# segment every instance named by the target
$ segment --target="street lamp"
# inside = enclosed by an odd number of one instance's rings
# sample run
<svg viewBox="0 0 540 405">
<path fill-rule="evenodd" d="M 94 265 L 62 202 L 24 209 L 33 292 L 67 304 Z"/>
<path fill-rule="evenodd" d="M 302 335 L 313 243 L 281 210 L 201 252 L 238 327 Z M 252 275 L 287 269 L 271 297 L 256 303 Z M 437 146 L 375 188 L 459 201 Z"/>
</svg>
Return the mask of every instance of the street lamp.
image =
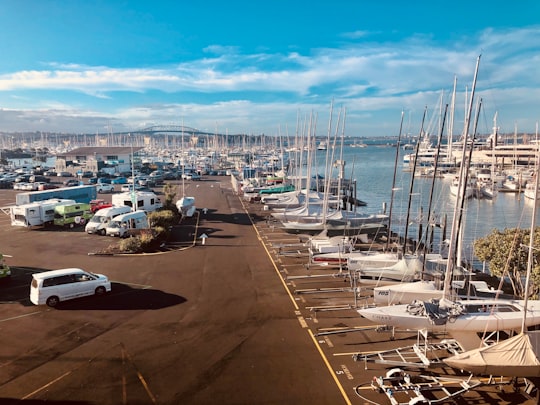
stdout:
<svg viewBox="0 0 540 405">
<path fill-rule="evenodd" d="M 134 158 L 133 143 L 133 139 L 130 132 L 129 132 L 128 137 L 130 138 L 131 154 L 131 162 L 132 182 L 131 193 L 132 207 L 133 211 L 136 211 L 138 207 L 137 206 L 137 197 L 135 191 L 135 186 L 134 165 Z"/>
</svg>

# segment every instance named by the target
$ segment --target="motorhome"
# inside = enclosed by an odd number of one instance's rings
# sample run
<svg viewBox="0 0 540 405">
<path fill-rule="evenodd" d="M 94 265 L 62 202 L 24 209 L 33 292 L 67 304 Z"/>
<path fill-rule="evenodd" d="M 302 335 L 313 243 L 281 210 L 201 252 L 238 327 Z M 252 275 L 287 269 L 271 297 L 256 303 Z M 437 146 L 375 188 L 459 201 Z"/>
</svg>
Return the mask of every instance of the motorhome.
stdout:
<svg viewBox="0 0 540 405">
<path fill-rule="evenodd" d="M 94 215 L 92 214 L 90 204 L 86 203 L 75 203 L 73 204 L 62 205 L 54 207 L 54 225 L 61 226 L 66 226 L 72 228 L 75 226 L 82 226 Z"/>
<path fill-rule="evenodd" d="M 119 215 L 112 219 L 106 228 L 106 236 L 112 236 L 125 237 L 129 236 L 130 232 L 137 229 L 145 229 L 149 228 L 148 220 L 145 211 L 136 211 L 125 214 Z"/>
<path fill-rule="evenodd" d="M 111 284 L 106 276 L 89 272 L 76 268 L 68 268 L 57 270 L 49 271 L 33 274 L 30 290 L 30 300 L 33 304 L 38 305 L 46 304 L 51 307 L 55 307 L 59 302 L 90 295 L 103 295 L 107 292 L 111 292 Z"/>
<path fill-rule="evenodd" d="M 108 207 L 97 210 L 94 215 L 87 223 L 85 227 L 85 231 L 90 234 L 95 233 L 93 234 L 105 235 L 107 226 L 108 226 L 111 220 L 119 215 L 125 214 L 131 212 L 131 207 L 125 206 L 111 206 L 113 207 Z"/>
<path fill-rule="evenodd" d="M 65 199 L 55 199 L 57 198 L 43 201 L 34 202 L 26 204 L 11 206 L 10 208 L 11 226 L 20 226 L 27 227 L 48 225 L 54 223 L 55 207 L 63 205 L 75 204 L 75 200 Z"/>
<path fill-rule="evenodd" d="M 97 198 L 97 190 L 95 185 L 81 185 L 83 186 L 65 187 L 53 189 L 36 191 L 32 191 L 17 193 L 16 198 L 16 205 L 21 205 L 39 201 L 42 201 L 50 199 L 70 199 L 79 202 L 88 203 L 92 200 Z"/>
<path fill-rule="evenodd" d="M 135 193 L 131 192 L 125 192 L 117 194 L 113 194 L 112 199 L 112 204 L 115 206 L 119 206 L 123 205 L 128 206 L 134 208 L 135 211 L 139 210 L 143 210 L 147 212 L 151 212 L 163 207 L 159 197 L 155 193 L 147 191 L 135 191 Z"/>
</svg>

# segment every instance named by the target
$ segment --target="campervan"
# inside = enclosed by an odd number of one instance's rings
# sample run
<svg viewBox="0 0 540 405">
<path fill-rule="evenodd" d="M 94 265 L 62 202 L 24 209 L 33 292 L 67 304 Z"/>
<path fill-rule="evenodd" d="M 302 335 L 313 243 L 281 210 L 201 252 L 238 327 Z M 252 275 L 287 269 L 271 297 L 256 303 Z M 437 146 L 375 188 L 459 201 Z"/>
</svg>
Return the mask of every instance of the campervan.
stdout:
<svg viewBox="0 0 540 405">
<path fill-rule="evenodd" d="M 146 213 L 143 211 L 136 211 L 120 215 L 111 220 L 106 229 L 106 236 L 112 236 L 127 237 L 130 231 L 137 229 L 144 229 L 148 228 L 148 221 Z"/>
<path fill-rule="evenodd" d="M 94 215 L 87 223 L 85 227 L 85 231 L 90 234 L 94 233 L 101 235 L 105 235 L 106 231 L 106 228 L 109 224 L 111 220 L 119 215 L 125 214 L 131 212 L 131 207 L 125 206 L 114 206 L 110 207 L 104 208 L 97 210 Z"/>
<path fill-rule="evenodd" d="M 102 295 L 111 290 L 111 284 L 106 276 L 89 272 L 76 268 L 69 268 L 57 270 L 49 271 L 33 274 L 30 290 L 30 300 L 33 304 L 38 305 L 46 304 L 52 307 L 56 306 L 59 302 L 90 295 Z"/>
<path fill-rule="evenodd" d="M 48 225 L 54 223 L 55 208 L 62 205 L 75 204 L 75 200 L 65 199 L 55 199 L 57 198 L 43 201 L 39 201 L 21 205 L 11 206 L 10 208 L 11 226 L 22 226 L 27 227 Z"/>
<path fill-rule="evenodd" d="M 61 226 L 66 226 L 72 228 L 75 226 L 81 226 L 85 224 L 93 215 L 91 209 L 90 204 L 84 203 L 76 203 L 72 204 L 62 205 L 54 207 L 54 225 Z"/>
<path fill-rule="evenodd" d="M 125 192 L 112 195 L 112 205 L 119 206 L 123 205 L 131 207 L 135 207 L 135 210 L 143 210 L 147 212 L 151 212 L 163 207 L 159 197 L 155 193 L 146 191 L 135 191 L 135 193 L 131 192 Z"/>
</svg>

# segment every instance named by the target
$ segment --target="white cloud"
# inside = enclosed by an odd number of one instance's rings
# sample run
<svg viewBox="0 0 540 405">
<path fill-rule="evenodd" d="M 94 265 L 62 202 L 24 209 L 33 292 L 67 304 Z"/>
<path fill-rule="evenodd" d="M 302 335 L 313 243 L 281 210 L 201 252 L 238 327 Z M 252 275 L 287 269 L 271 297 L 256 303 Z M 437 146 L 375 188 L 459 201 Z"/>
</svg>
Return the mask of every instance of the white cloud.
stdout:
<svg viewBox="0 0 540 405">
<path fill-rule="evenodd" d="M 536 67 L 540 58 L 540 27 L 530 27 L 503 31 L 486 30 L 472 38 L 463 38 L 451 44 L 438 45 L 428 36 L 420 35 L 407 39 L 401 43 L 366 43 L 361 41 L 368 33 L 360 31 L 343 34 L 354 41 L 335 49 L 313 49 L 309 55 L 293 52 L 286 54 L 259 53 L 243 56 L 237 47 L 214 45 L 205 48 L 205 52 L 214 56 L 153 68 L 120 68 L 49 62 L 45 70 L 27 70 L 0 75 L 0 104 L 20 108 L 23 115 L 44 114 L 44 104 L 56 118 L 82 116 L 85 125 L 94 125 L 92 118 L 99 122 L 108 118 L 120 120 L 126 127 L 139 125 L 135 123 L 178 120 L 181 115 L 193 121 L 192 126 L 199 125 L 214 128 L 216 121 L 239 132 L 252 130 L 256 132 L 273 131 L 281 124 L 295 123 L 298 110 L 308 111 L 315 109 L 324 114 L 331 99 L 348 106 L 348 117 L 362 117 L 367 120 L 383 111 L 398 112 L 403 108 L 421 111 L 426 104 L 435 109 L 441 90 L 451 91 L 454 75 L 458 76 L 458 100 L 463 100 L 466 87 L 470 87 L 477 55 L 482 54 L 478 88 L 480 94 L 493 99 L 492 105 L 507 106 L 506 115 L 518 114 L 529 127 L 537 118 L 538 112 L 529 112 L 537 102 L 540 83 Z M 83 93 L 99 101 L 84 108 L 74 109 L 61 101 L 66 92 L 70 94 Z M 115 104 L 119 97 L 118 92 L 131 94 L 129 104 Z M 346 125 L 360 128 L 369 123 L 359 122 Z M 36 97 L 30 96 L 34 90 L 40 91 Z"/>
</svg>

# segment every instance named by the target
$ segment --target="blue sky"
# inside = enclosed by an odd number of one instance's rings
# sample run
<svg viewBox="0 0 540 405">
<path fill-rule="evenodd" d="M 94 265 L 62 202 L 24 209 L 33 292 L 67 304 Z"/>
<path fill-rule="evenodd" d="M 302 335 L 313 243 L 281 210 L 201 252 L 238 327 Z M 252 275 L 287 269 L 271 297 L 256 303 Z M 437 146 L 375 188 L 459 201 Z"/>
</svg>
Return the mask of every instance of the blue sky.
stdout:
<svg viewBox="0 0 540 405">
<path fill-rule="evenodd" d="M 298 121 L 306 121 L 310 115 L 317 116 L 317 135 L 326 135 L 331 102 L 335 111 L 346 110 L 345 134 L 353 136 L 398 135 L 401 113 L 405 112 L 404 132 L 418 134 L 424 109 L 428 108 L 426 127 L 435 134 L 441 100 L 450 103 L 454 77 L 458 77 L 454 133 L 461 133 L 466 95 L 470 91 L 477 57 L 481 57 L 475 100 L 483 99 L 478 131 L 490 132 L 495 112 L 501 132 L 534 133 L 540 114 L 540 2 L 536 0 L 478 2 L 457 0 L 453 2 L 419 1 L 267 1 L 179 1 L 0 0 L 0 24 L 3 34 L 0 49 L 0 131 L 84 132 L 132 131 L 154 125 L 184 125 L 202 130 L 232 133 L 294 135 Z"/>
</svg>

